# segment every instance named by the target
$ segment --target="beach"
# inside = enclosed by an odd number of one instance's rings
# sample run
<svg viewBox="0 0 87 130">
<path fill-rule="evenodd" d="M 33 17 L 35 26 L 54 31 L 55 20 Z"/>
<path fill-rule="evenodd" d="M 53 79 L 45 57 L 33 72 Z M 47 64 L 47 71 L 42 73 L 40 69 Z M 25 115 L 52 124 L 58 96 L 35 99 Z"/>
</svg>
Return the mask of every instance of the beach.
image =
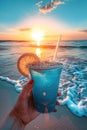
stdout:
<svg viewBox="0 0 87 130">
<path fill-rule="evenodd" d="M 39 129 L 44 130 L 44 129 L 51 130 L 86 130 L 87 128 L 87 123 L 86 125 L 87 119 L 87 57 L 87 53 L 86 55 L 87 49 L 87 41 L 83 42 L 81 41 L 75 42 L 77 41 L 69 41 L 69 45 L 74 45 L 74 47 L 66 47 L 64 46 L 68 46 L 67 42 L 63 42 L 64 47 L 62 49 L 62 47 L 58 48 L 58 52 L 57 54 L 56 61 L 63 63 L 63 68 L 60 80 L 60 83 L 58 91 L 59 91 L 63 94 L 56 100 L 60 101 L 61 106 L 56 107 L 58 111 L 55 113 L 50 113 L 49 116 L 46 114 L 41 114 L 33 121 L 27 125 L 25 129 L 28 130 L 28 129 L 33 130 Z M 42 49 L 38 48 L 29 46 L 29 43 L 23 42 L 18 43 L 18 42 L 13 43 L 11 42 L 8 42 L 4 43 L 0 43 L 0 94 L 0 121 L 1 123 L 13 107 L 22 89 L 22 82 L 25 78 L 18 72 L 17 65 L 17 61 L 20 56 L 25 53 L 30 52 L 34 53 L 39 52 L 39 57 L 40 55 L 43 60 L 52 59 L 54 50 L 56 48 L 52 48 L 46 49 L 48 48 Z M 85 47 L 80 48 L 82 47 L 80 46 L 84 44 Z M 36 51 L 38 50 L 36 49 L 40 50 L 42 51 Z M 72 106 L 73 103 L 73 108 Z"/>
</svg>

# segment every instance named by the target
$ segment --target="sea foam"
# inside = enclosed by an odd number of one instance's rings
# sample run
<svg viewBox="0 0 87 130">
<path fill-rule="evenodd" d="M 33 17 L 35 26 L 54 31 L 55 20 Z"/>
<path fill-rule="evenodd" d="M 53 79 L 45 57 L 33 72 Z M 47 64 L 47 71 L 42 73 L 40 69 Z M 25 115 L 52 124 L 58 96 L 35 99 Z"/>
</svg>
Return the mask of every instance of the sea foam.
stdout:
<svg viewBox="0 0 87 130">
<path fill-rule="evenodd" d="M 83 60 L 79 59 L 75 59 L 68 57 L 64 63 L 64 68 L 62 72 L 61 79 L 60 83 L 59 90 L 62 94 L 59 98 L 58 96 L 58 100 L 60 103 L 60 105 L 65 105 L 70 109 L 72 113 L 80 117 L 83 116 L 87 116 L 87 76 L 86 78 L 87 69 L 86 64 L 87 62 Z M 85 78 L 84 76 L 85 74 Z"/>
<path fill-rule="evenodd" d="M 14 80 L 8 77 L 6 77 L 0 76 L 0 79 L 3 81 L 5 81 L 13 85 L 17 93 L 18 91 L 18 93 L 21 92 L 24 86 L 30 79 L 23 76 L 21 76 L 18 80 Z"/>
</svg>

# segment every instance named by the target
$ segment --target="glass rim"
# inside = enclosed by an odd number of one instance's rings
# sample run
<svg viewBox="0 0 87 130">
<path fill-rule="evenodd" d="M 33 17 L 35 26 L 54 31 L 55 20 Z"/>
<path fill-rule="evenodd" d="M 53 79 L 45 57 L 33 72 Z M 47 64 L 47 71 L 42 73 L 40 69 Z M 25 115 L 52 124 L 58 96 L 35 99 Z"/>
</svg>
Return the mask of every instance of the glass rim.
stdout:
<svg viewBox="0 0 87 130">
<path fill-rule="evenodd" d="M 29 68 L 29 69 L 38 70 L 52 69 L 55 68 L 62 68 L 63 66 L 63 64 L 59 62 L 49 61 L 43 61 L 41 62 L 36 62 L 30 65 Z"/>
</svg>

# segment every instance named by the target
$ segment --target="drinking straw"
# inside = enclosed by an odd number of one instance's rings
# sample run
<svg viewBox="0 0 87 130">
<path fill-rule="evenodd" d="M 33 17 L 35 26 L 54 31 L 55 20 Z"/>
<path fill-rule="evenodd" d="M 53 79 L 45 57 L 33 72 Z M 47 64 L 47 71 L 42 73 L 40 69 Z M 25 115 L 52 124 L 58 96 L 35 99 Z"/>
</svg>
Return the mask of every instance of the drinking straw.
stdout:
<svg viewBox="0 0 87 130">
<path fill-rule="evenodd" d="M 55 50 L 53 58 L 53 60 L 54 62 L 57 54 L 58 47 L 61 39 L 61 36 L 62 35 L 58 36 L 58 38 Z"/>
</svg>

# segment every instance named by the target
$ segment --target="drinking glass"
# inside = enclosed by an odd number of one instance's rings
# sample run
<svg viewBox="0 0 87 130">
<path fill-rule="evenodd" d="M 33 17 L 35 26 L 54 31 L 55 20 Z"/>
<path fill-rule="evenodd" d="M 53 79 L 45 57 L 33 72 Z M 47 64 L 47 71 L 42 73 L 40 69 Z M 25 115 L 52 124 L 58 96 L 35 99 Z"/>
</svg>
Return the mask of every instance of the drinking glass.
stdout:
<svg viewBox="0 0 87 130">
<path fill-rule="evenodd" d="M 32 89 L 34 100 L 35 106 L 37 111 L 42 112 L 40 113 L 51 112 L 55 109 L 57 95 L 58 91 L 59 82 L 62 69 L 63 65 L 61 63 L 55 62 L 51 62 L 43 61 L 45 62 L 40 62 L 33 64 L 30 66 L 29 67 L 30 72 L 31 76 L 31 77 L 34 81 L 33 87 Z"/>
</svg>

